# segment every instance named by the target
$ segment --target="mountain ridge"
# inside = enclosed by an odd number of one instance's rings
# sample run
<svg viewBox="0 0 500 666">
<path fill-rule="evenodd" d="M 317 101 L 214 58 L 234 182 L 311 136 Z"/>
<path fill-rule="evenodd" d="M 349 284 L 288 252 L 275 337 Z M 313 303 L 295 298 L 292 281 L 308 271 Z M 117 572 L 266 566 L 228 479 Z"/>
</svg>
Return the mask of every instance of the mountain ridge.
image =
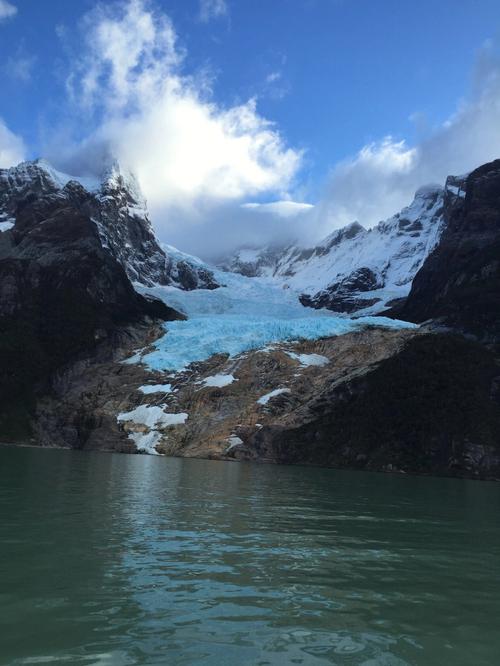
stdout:
<svg viewBox="0 0 500 666">
<path fill-rule="evenodd" d="M 347 313 L 376 314 L 388 308 L 393 300 L 407 297 L 411 282 L 427 257 L 438 242 L 444 227 L 443 210 L 447 186 L 431 185 L 419 188 L 412 203 L 387 220 L 379 222 L 374 228 L 367 229 L 356 221 L 329 234 L 324 240 L 312 247 L 289 245 L 283 248 L 241 249 L 234 256 L 219 262 L 223 270 L 236 271 L 248 276 L 263 276 L 272 277 L 285 287 L 296 291 L 302 303 L 307 306 Z"/>
<path fill-rule="evenodd" d="M 500 477 L 500 384 L 499 345 L 500 162 L 485 165 L 466 177 L 449 177 L 444 187 L 421 187 L 411 205 L 370 231 L 355 223 L 334 232 L 315 248 L 267 248 L 265 257 L 254 251 L 241 256 L 248 263 L 259 261 L 267 277 L 250 277 L 220 271 L 155 239 L 141 196 L 134 183 L 112 168 L 102 182 L 79 181 L 32 162 L 0 173 L 0 438 L 76 448 L 327 466 L 479 478 Z M 399 321 L 359 316 L 392 305 L 391 317 L 423 323 L 419 327 Z M 314 309 L 304 307 L 304 284 Z M 192 321 L 167 324 L 162 323 L 187 316 Z"/>
<path fill-rule="evenodd" d="M 133 174 L 122 169 L 116 160 L 103 169 L 101 177 L 75 176 L 55 170 L 44 158 L 30 162 L 24 162 L 14 167 L 0 170 L 0 233 L 14 229 L 17 207 L 22 206 L 26 197 L 52 196 L 59 200 L 57 205 L 61 205 L 64 199 L 76 201 L 79 207 L 91 220 L 97 228 L 102 245 L 123 267 L 131 281 L 147 286 L 155 284 L 169 284 L 184 289 L 202 288 L 215 289 L 218 285 L 207 267 L 196 266 L 191 262 L 189 256 L 177 251 L 173 257 L 166 253 L 157 240 L 150 220 L 146 201 Z"/>
</svg>

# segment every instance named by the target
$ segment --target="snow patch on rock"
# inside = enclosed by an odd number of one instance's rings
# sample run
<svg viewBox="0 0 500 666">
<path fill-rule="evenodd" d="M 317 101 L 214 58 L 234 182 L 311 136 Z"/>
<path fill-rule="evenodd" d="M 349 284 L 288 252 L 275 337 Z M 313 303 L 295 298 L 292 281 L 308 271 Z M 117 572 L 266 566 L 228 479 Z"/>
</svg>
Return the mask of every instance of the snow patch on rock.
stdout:
<svg viewBox="0 0 500 666">
<path fill-rule="evenodd" d="M 184 424 L 188 417 L 188 413 L 165 413 L 162 408 L 166 405 L 160 406 L 140 405 L 133 410 L 124 413 L 120 413 L 117 417 L 118 422 L 130 423 L 147 428 L 147 432 L 132 429 L 128 430 L 128 437 L 133 440 L 138 450 L 147 453 L 157 453 L 156 448 L 161 439 L 161 434 L 158 430 L 164 427 L 172 426 Z"/>
<path fill-rule="evenodd" d="M 280 388 L 272 391 L 264 395 L 257 400 L 257 404 L 266 405 L 273 398 L 279 395 L 287 393 L 291 393 L 291 390 L 287 388 Z"/>
<path fill-rule="evenodd" d="M 171 393 L 172 389 L 171 384 L 157 384 L 155 385 L 146 385 L 139 387 L 139 391 L 144 394 L 165 393 Z"/>
<path fill-rule="evenodd" d="M 229 445 L 225 451 L 225 453 L 226 453 L 239 446 L 245 445 L 244 444 L 243 440 L 239 437 L 235 435 L 231 435 L 228 439 L 227 442 L 228 440 Z"/>
<path fill-rule="evenodd" d="M 0 232 L 3 232 L 8 231 L 14 227 L 15 225 L 15 221 L 13 218 L 9 218 L 9 219 L 1 221 L 0 222 Z"/>
<path fill-rule="evenodd" d="M 216 375 L 210 376 L 204 379 L 202 383 L 203 383 L 204 387 L 217 387 L 221 388 L 227 386 L 238 380 L 236 380 L 233 375 L 229 374 L 218 374 Z"/>
<path fill-rule="evenodd" d="M 161 434 L 157 431 L 154 430 L 147 433 L 135 432 L 132 431 L 128 433 L 129 438 L 133 440 L 136 446 L 138 452 L 145 453 L 152 455 L 160 455 L 156 448 L 161 439 Z"/>
<path fill-rule="evenodd" d="M 306 367 L 315 366 L 321 367 L 326 365 L 331 362 L 327 357 L 317 354 L 306 354 L 304 353 L 300 354 L 292 352 L 286 352 L 288 356 L 300 363 L 302 367 Z"/>
</svg>

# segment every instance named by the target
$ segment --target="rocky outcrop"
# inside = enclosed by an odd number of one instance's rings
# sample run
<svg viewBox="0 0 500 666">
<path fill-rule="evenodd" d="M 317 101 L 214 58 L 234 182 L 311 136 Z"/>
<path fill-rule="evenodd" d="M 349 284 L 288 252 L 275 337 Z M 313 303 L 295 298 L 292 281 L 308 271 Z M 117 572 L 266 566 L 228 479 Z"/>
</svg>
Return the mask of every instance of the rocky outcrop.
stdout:
<svg viewBox="0 0 500 666">
<path fill-rule="evenodd" d="M 0 170 L 0 232 L 10 229 L 16 222 L 17 213 L 27 200 L 49 200 L 53 210 L 77 203 L 80 211 L 95 225 L 102 245 L 122 267 L 131 281 L 145 286 L 170 285 L 189 290 L 196 288 L 214 289 L 219 286 L 210 270 L 204 266 L 199 266 L 196 260 L 171 248 L 166 251 L 157 241 L 151 225 L 145 200 L 133 175 L 123 170 L 116 162 L 106 168 L 100 179 L 70 176 L 57 171 L 43 160 L 23 163 L 16 167 Z"/>
<path fill-rule="evenodd" d="M 463 179 L 447 179 L 444 214 L 445 218 L 445 228 L 439 244 L 425 262 L 415 278 L 408 299 L 402 308 L 393 309 L 392 315 L 408 320 L 419 322 L 433 319 L 461 331 L 474 334 L 478 338 L 485 341 L 500 341 L 500 159 L 476 169 Z"/>
<path fill-rule="evenodd" d="M 92 354 L 101 341 L 111 338 L 119 327 L 147 320 L 180 318 L 179 314 L 159 301 L 147 299 L 135 291 L 122 264 L 103 240 L 102 233 L 94 219 L 94 203 L 90 194 L 79 182 L 69 181 L 62 186 L 51 173 L 35 164 L 27 164 L 20 168 L 0 171 L 0 203 L 4 225 L 0 237 L 0 431 L 3 439 L 14 435 L 18 424 L 27 422 L 27 415 L 33 412 L 37 396 L 49 387 L 52 374 L 69 362 L 75 362 L 80 356 Z"/>
<path fill-rule="evenodd" d="M 500 367 L 499 360 L 500 164 L 499 160 L 474 171 L 466 178 L 448 178 L 444 192 L 430 187 L 418 192 L 415 203 L 371 236 L 358 224 L 336 233 L 321 247 L 301 255 L 309 270 L 338 251 L 349 252 L 345 270 L 321 292 L 320 300 L 310 304 L 353 312 L 373 301 L 376 307 L 392 302 L 392 316 L 430 324 L 417 329 L 390 329 L 369 325 L 354 333 L 313 341 L 289 342 L 231 357 L 219 354 L 176 373 L 149 371 L 139 363 L 144 348 L 163 332 L 157 320 L 179 316 L 164 305 L 146 300 L 133 289 L 140 267 L 147 265 L 142 282 L 146 289 L 154 273 L 156 250 L 141 233 L 123 250 L 123 237 L 105 232 L 114 216 L 96 218 L 94 197 L 82 183 L 71 181 L 54 186 L 54 176 L 36 172 L 33 188 L 24 190 L 20 181 L 9 182 L 16 196 L 0 198 L 0 401 L 0 434 L 45 445 L 85 449 L 102 448 L 216 459 L 327 466 L 395 472 L 500 479 Z M 210 272 L 201 261 L 167 247 L 169 284 L 184 284 L 185 289 L 209 288 Z M 371 249 L 398 245 L 388 264 L 359 261 L 368 238 L 378 239 Z M 408 275 L 418 270 L 408 300 L 389 300 L 409 287 Z M 447 225 L 438 245 L 423 263 L 422 243 L 429 249 L 443 226 Z M 154 258 L 150 263 L 133 253 L 134 242 Z M 14 433 L 19 423 L 32 425 L 30 432 Z M 135 234 L 131 216 L 128 240 Z M 122 362 L 134 352 L 134 363 Z M 120 210 L 130 209 L 129 199 Z"/>
<path fill-rule="evenodd" d="M 175 456 L 319 466 L 478 478 L 500 478 L 500 367 L 491 351 L 462 337 L 417 330 L 391 330 L 369 326 L 357 332 L 333 338 L 296 343 L 284 343 L 265 350 L 247 352 L 233 359 L 220 354 L 175 374 L 148 371 L 139 364 L 116 363 L 122 357 L 89 367 L 82 363 L 60 374 L 53 396 L 39 403 L 37 436 L 42 443 L 85 448 L 108 448 L 127 452 L 136 450 L 134 443 L 155 436 L 152 451 Z M 163 420 L 157 425 L 137 422 L 133 415 L 143 410 L 146 415 L 156 410 Z"/>
<path fill-rule="evenodd" d="M 248 448 L 246 443 L 256 430 L 278 423 L 288 427 L 301 422 L 304 408 L 333 381 L 359 374 L 399 349 L 405 340 L 415 334 L 410 330 L 398 331 L 370 328 L 358 333 L 311 342 L 281 344 L 272 349 L 248 352 L 234 358 L 219 354 L 203 362 L 191 364 L 184 372 L 172 373 L 148 370 L 143 364 L 122 362 L 141 346 L 146 355 L 154 339 L 164 333 L 163 329 L 139 324 L 115 331 L 114 337 L 101 343 L 92 355 L 68 364 L 53 375 L 50 392 L 38 401 L 32 429 L 33 442 L 43 445 L 85 449 L 95 448 L 135 452 L 134 433 L 148 434 L 151 425 L 130 422 L 120 416 L 141 409 L 188 415 L 184 423 L 160 428 L 157 451 L 168 455 L 224 459 L 245 459 L 280 462 L 271 455 L 262 458 L 257 449 Z M 241 439 L 241 444 L 234 446 L 235 438 Z"/>
<path fill-rule="evenodd" d="M 383 283 L 378 275 L 372 270 L 368 268 L 361 268 L 354 271 L 349 275 L 338 282 L 323 290 L 311 296 L 304 294 L 300 296 L 300 301 L 304 306 L 311 307 L 318 309 L 325 308 L 338 312 L 351 313 L 370 307 L 381 301 L 381 297 L 363 298 L 363 295 L 383 287 Z"/>
<path fill-rule="evenodd" d="M 300 420 L 291 426 L 279 422 L 255 431 L 245 443 L 256 458 L 271 459 L 276 462 L 426 474 L 500 479 L 500 368 L 493 354 L 476 343 L 447 335 L 426 334 L 410 337 L 401 350 L 364 372 L 326 385 L 323 391 L 304 406 Z"/>
<path fill-rule="evenodd" d="M 30 416 L 29 429 L 24 435 L 24 441 L 41 446 L 68 448 L 82 450 L 107 450 L 126 453 L 136 453 L 136 446 L 118 425 L 116 416 L 131 399 L 138 396 L 138 387 L 154 378 L 154 374 L 148 372 L 144 366 L 125 362 L 137 348 L 147 346 L 164 333 L 163 327 L 145 321 L 116 329 L 107 339 L 100 342 L 91 353 L 84 355 L 79 359 L 67 364 L 52 375 L 49 390 L 37 400 L 36 407 Z"/>
</svg>

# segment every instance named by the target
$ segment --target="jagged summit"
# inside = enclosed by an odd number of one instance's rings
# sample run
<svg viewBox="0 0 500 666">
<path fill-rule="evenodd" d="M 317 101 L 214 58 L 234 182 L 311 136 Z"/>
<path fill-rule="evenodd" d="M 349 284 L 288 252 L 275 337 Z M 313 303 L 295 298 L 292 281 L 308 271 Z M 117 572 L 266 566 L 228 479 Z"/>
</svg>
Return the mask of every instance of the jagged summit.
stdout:
<svg viewBox="0 0 500 666">
<path fill-rule="evenodd" d="M 134 175 L 115 160 L 110 160 L 103 169 L 100 177 L 70 175 L 57 170 L 43 158 L 0 170 L 0 233 L 15 229 L 18 214 L 28 200 L 35 198 L 47 209 L 47 214 L 55 212 L 68 205 L 85 214 L 96 226 L 102 246 L 121 264 L 132 282 L 147 286 L 156 284 L 177 286 L 184 289 L 205 288 L 214 288 L 218 286 L 209 270 L 194 266 L 188 258 L 168 257 L 156 239 L 149 215 L 145 198 Z"/>
</svg>

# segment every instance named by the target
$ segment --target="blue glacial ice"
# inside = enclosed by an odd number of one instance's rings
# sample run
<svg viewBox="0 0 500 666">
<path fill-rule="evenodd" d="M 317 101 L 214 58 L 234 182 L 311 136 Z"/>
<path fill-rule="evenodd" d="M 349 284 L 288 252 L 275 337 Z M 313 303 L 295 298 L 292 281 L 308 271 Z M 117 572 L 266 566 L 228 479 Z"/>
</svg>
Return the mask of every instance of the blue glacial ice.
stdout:
<svg viewBox="0 0 500 666">
<path fill-rule="evenodd" d="M 185 291 L 172 287 L 157 287 L 146 288 L 136 285 L 137 289 L 146 295 L 151 294 L 189 316 L 188 320 L 165 323 L 166 334 L 154 344 L 155 350 L 139 358 L 151 369 L 172 372 L 181 371 L 191 363 L 204 360 L 217 353 L 226 353 L 233 357 L 244 352 L 263 348 L 279 342 L 319 339 L 323 337 L 340 335 L 357 330 L 369 324 L 391 328 L 412 328 L 416 325 L 380 317 L 362 317 L 355 319 L 325 310 L 315 310 L 303 307 L 298 300 L 296 293 L 282 288 L 270 279 L 260 278 L 249 278 L 239 275 L 215 271 L 215 278 L 225 286 L 215 290 L 203 290 Z"/>
</svg>

